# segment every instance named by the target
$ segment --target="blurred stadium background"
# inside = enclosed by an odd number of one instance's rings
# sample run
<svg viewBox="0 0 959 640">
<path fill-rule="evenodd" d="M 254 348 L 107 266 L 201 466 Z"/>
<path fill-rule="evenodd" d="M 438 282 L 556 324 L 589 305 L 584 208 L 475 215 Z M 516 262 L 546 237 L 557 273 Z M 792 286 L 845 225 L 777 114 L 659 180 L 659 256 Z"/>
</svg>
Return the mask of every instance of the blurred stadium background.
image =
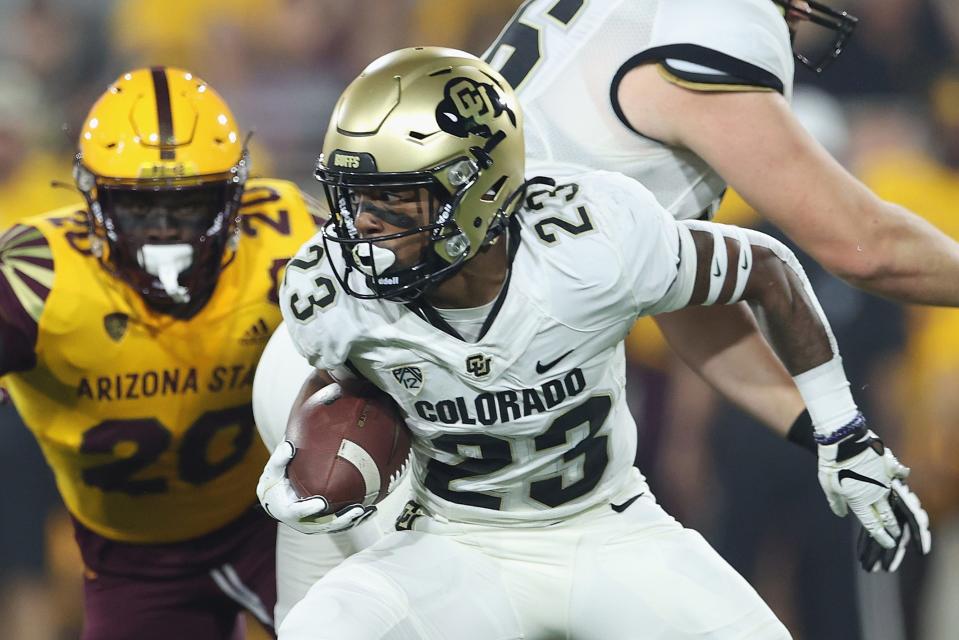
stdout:
<svg viewBox="0 0 959 640">
<path fill-rule="evenodd" d="M 900 307 L 855 291 L 804 261 L 837 332 L 856 393 L 872 422 L 914 472 L 910 480 L 933 520 L 934 551 L 924 562 L 910 557 L 897 577 L 868 575 L 853 569 L 854 527 L 831 516 L 818 486 L 812 457 L 781 442 L 727 406 L 670 356 L 652 325 L 641 322 L 630 336 L 632 401 L 643 424 L 639 461 L 664 505 L 686 524 L 697 528 L 753 583 L 799 639 L 943 640 L 959 638 L 959 342 L 959 311 Z M 71 190 L 51 187 L 51 179 L 69 183 L 76 131 L 92 101 L 121 71 L 140 65 L 179 65 L 206 79 L 228 100 L 242 126 L 253 130 L 253 167 L 256 174 L 294 179 L 310 194 L 321 195 L 310 173 L 338 92 L 374 57 L 398 47 L 419 44 L 446 45 L 481 54 L 520 2 L 516 0 L 457 2 L 443 0 L 0 0 L 0 222 L 5 228 L 21 218 L 78 200 Z M 860 17 L 860 27 L 846 53 L 821 78 L 797 68 L 795 109 L 805 124 L 846 166 L 881 195 L 909 207 L 959 239 L 959 4 L 954 0 L 828 0 Z M 77 638 L 81 620 L 80 564 L 69 525 L 37 448 L 9 405 L 0 414 L 0 638 L 45 639 Z M 767 229 L 734 193 L 729 195 L 718 219 Z M 848 625 L 851 613 L 835 604 L 851 597 L 860 604 L 861 624 Z M 840 563 L 824 548 L 849 549 Z"/>
</svg>

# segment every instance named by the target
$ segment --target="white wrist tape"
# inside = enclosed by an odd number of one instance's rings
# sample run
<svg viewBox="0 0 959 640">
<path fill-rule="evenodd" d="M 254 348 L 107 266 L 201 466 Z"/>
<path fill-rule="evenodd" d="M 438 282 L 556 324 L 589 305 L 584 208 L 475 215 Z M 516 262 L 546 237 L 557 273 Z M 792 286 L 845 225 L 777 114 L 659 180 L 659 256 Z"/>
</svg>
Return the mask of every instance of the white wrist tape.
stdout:
<svg viewBox="0 0 959 640">
<path fill-rule="evenodd" d="M 858 413 L 858 408 L 851 394 L 850 387 L 842 365 L 842 358 L 836 355 L 832 360 L 793 377 L 799 391 L 804 401 L 814 426 L 815 434 L 820 437 L 826 438 L 854 419 Z"/>
</svg>

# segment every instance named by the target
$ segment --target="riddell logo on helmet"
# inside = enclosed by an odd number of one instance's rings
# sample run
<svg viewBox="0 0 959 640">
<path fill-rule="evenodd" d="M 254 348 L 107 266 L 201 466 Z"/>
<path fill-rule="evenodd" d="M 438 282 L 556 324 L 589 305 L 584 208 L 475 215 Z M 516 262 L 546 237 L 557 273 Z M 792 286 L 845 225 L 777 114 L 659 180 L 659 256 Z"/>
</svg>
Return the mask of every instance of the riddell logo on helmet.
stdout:
<svg viewBox="0 0 959 640">
<path fill-rule="evenodd" d="M 377 279 L 378 284 L 383 285 L 394 285 L 399 284 L 399 278 L 395 276 L 391 277 L 382 277 Z"/>
</svg>

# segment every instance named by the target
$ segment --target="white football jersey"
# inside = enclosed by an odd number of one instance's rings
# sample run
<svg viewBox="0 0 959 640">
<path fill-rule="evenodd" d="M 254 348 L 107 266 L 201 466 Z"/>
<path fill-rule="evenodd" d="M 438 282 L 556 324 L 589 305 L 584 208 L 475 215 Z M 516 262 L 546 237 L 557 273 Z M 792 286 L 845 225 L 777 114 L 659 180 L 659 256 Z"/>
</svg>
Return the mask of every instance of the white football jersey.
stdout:
<svg viewBox="0 0 959 640">
<path fill-rule="evenodd" d="M 532 161 L 559 162 L 624 173 L 642 182 L 671 214 L 680 219 L 712 216 L 727 184 L 696 154 L 640 135 L 625 122 L 616 99 L 620 79 L 630 70 L 642 64 L 656 62 L 670 81 L 699 90 L 775 90 L 791 98 L 794 64 L 788 28 L 779 7 L 770 0 L 532 0 L 524 4 L 483 57 L 515 87 L 524 113 L 527 156 Z"/>
<path fill-rule="evenodd" d="M 512 258 L 510 275 L 485 331 L 475 343 L 463 341 L 429 323 L 411 307 L 390 301 L 357 299 L 343 292 L 332 272 L 319 235 L 305 245 L 288 267 L 281 295 L 284 318 L 297 349 L 317 368 L 331 369 L 348 364 L 396 399 L 414 436 L 413 496 L 432 512 L 456 521 L 526 525 L 558 521 L 619 495 L 632 484 L 641 492 L 645 484 L 632 469 L 637 431 L 624 396 L 625 370 L 623 339 L 640 314 L 670 310 L 688 301 L 694 279 L 688 267 L 691 241 L 644 187 L 621 174 L 591 171 L 554 188 L 534 187 L 510 228 L 509 241 Z M 342 256 L 332 243 L 332 260 L 342 269 Z M 351 286 L 367 290 L 358 276 Z"/>
</svg>

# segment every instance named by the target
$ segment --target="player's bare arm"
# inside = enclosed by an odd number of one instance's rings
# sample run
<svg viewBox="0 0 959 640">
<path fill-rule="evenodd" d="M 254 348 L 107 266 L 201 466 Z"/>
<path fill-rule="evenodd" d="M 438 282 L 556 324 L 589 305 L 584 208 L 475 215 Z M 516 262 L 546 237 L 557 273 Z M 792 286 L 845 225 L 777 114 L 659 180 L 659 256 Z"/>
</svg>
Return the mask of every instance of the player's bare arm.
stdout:
<svg viewBox="0 0 959 640">
<path fill-rule="evenodd" d="M 954 306 L 959 305 L 959 246 L 927 222 L 898 205 L 881 200 L 833 159 L 799 124 L 782 95 L 769 91 L 722 93 L 697 92 L 676 86 L 661 77 L 656 65 L 645 65 L 629 72 L 620 86 L 620 103 L 628 120 L 638 131 L 669 144 L 689 148 L 708 163 L 756 209 L 785 232 L 827 269 L 858 287 L 880 295 L 907 302 Z"/>
<path fill-rule="evenodd" d="M 697 256 L 696 277 L 689 304 L 694 305 L 736 302 L 738 296 L 756 306 L 760 322 L 765 325 L 766 333 L 790 374 L 796 375 L 833 359 L 833 351 L 822 314 L 814 305 L 810 288 L 797 264 L 787 264 L 792 257 L 780 243 L 757 244 L 766 237 L 755 233 L 751 239 L 744 234 L 738 240 L 712 233 L 708 229 L 693 229 L 691 233 Z"/>
<path fill-rule="evenodd" d="M 819 478 L 834 513 L 843 517 L 851 508 L 873 538 L 884 548 L 892 549 L 902 532 L 888 501 L 893 481 L 904 479 L 909 472 L 868 428 L 852 397 L 835 339 L 808 280 L 794 255 L 779 241 L 755 231 L 700 221 L 685 221 L 674 224 L 679 235 L 678 276 L 664 297 L 647 309 L 646 313 L 673 310 L 693 305 L 731 304 L 743 300 L 752 303 L 771 343 L 794 380 L 811 416 L 819 455 Z"/>
<path fill-rule="evenodd" d="M 746 305 L 742 304 L 708 307 L 691 307 L 674 312 L 655 316 L 654 320 L 673 351 L 697 374 L 725 398 L 752 415 L 784 438 L 806 407 L 789 373 L 759 331 L 755 318 Z M 703 331 L 703 327 L 710 327 L 709 331 Z"/>
<path fill-rule="evenodd" d="M 693 247 L 685 247 L 680 262 L 695 261 L 695 269 L 687 306 L 729 304 L 744 300 L 753 304 L 770 341 L 789 373 L 794 376 L 827 362 L 834 357 L 834 342 L 829 334 L 828 326 L 805 276 L 792 254 L 782 244 L 763 234 L 724 225 L 699 222 L 678 223 L 681 234 L 686 234 Z"/>
</svg>

